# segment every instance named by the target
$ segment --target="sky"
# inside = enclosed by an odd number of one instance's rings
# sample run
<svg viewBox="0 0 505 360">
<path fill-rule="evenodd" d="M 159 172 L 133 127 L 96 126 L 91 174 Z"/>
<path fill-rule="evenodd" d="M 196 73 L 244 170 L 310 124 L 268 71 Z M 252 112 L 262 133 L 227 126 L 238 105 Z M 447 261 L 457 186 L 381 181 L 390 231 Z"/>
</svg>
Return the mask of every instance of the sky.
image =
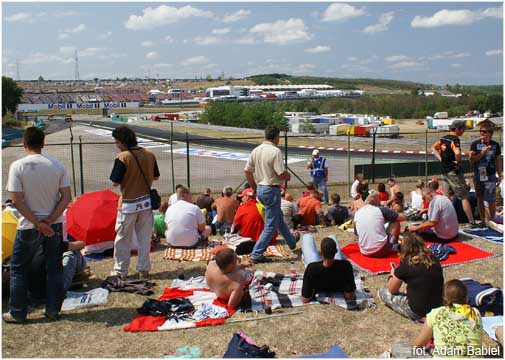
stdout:
<svg viewBox="0 0 505 360">
<path fill-rule="evenodd" d="M 274 3 L 260 2 L 172 2 L 58 2 L 54 3 L 32 2 L 3 2 L 2 7 L 2 74 L 17 79 L 17 68 L 21 80 L 37 79 L 40 75 L 47 79 L 74 79 L 76 49 L 80 79 L 128 77 L 172 78 L 239 77 L 269 73 L 347 78 L 369 78 L 403 80 L 437 84 L 503 84 L 503 6 L 501 2 L 408 2 L 278 2 Z"/>
</svg>

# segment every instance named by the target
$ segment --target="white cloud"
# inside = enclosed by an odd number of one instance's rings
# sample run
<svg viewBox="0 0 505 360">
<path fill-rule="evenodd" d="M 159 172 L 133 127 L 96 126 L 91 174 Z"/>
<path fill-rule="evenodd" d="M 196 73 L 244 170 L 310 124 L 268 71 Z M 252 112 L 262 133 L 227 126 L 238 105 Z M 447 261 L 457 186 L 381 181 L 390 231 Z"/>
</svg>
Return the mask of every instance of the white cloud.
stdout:
<svg viewBox="0 0 505 360">
<path fill-rule="evenodd" d="M 84 57 L 95 56 L 106 50 L 104 48 L 100 48 L 90 47 L 82 50 L 78 50 L 78 56 L 80 57 Z"/>
<path fill-rule="evenodd" d="M 249 45 L 257 43 L 254 37 L 255 36 L 247 35 L 245 36 L 240 38 L 236 40 L 236 43 L 242 45 Z"/>
<path fill-rule="evenodd" d="M 195 57 L 189 58 L 182 61 L 181 64 L 186 66 L 201 65 L 205 64 L 209 62 L 209 60 L 207 57 L 203 56 L 197 56 Z"/>
<path fill-rule="evenodd" d="M 62 17 L 78 15 L 80 14 L 79 12 L 72 10 L 62 10 L 64 11 L 60 11 L 52 12 L 51 15 L 58 17 Z"/>
<path fill-rule="evenodd" d="M 158 63 L 153 65 L 153 68 L 169 68 L 173 66 L 172 64 L 164 63 Z"/>
<path fill-rule="evenodd" d="M 218 37 L 214 36 L 198 36 L 193 39 L 194 43 L 198 45 L 213 45 L 218 44 L 222 42 L 222 39 Z"/>
<path fill-rule="evenodd" d="M 218 35 L 222 35 L 227 34 L 230 32 L 230 28 L 221 28 L 219 29 L 214 29 L 212 30 L 212 34 Z"/>
<path fill-rule="evenodd" d="M 485 55 L 488 56 L 493 56 L 500 55 L 504 52 L 503 51 L 499 49 L 494 49 L 496 50 L 490 50 L 485 52 Z"/>
<path fill-rule="evenodd" d="M 33 15 L 30 13 L 21 12 L 12 15 L 5 18 L 5 21 L 10 22 L 32 22 Z"/>
<path fill-rule="evenodd" d="M 168 42 L 169 43 L 173 43 L 174 41 L 174 40 L 170 35 L 166 35 L 168 36 L 165 36 L 164 40 Z"/>
<path fill-rule="evenodd" d="M 222 21 L 225 23 L 230 23 L 239 21 L 245 19 L 250 15 L 251 11 L 242 9 L 241 9 L 237 11 L 237 12 L 225 14 Z"/>
<path fill-rule="evenodd" d="M 415 61 L 402 61 L 391 65 L 390 68 L 395 69 L 414 68 L 420 67 L 424 65 L 423 64 Z"/>
<path fill-rule="evenodd" d="M 79 25 L 73 28 L 65 29 L 65 32 L 68 33 L 78 33 L 82 32 L 87 29 L 86 25 L 82 24 L 79 24 Z"/>
<path fill-rule="evenodd" d="M 420 16 L 415 16 L 411 23 L 411 27 L 416 28 L 430 28 L 454 25 L 469 25 L 474 23 L 474 22 L 488 18 L 502 18 L 502 9 L 498 7 L 496 8 L 490 8 L 478 10 L 470 10 L 466 9 L 460 10 L 451 10 L 443 9 L 428 17 Z"/>
<path fill-rule="evenodd" d="M 208 64 L 202 67 L 205 69 L 212 69 L 217 67 L 217 64 L 211 63 L 209 64 Z"/>
<path fill-rule="evenodd" d="M 97 37 L 100 39 L 106 39 L 111 37 L 112 36 L 112 32 L 110 31 L 107 32 L 102 34 L 101 34 Z"/>
<path fill-rule="evenodd" d="M 155 51 L 151 52 L 150 52 L 145 55 L 145 58 L 148 59 L 152 60 L 153 59 L 157 59 L 158 57 L 158 53 Z"/>
<path fill-rule="evenodd" d="M 384 60 L 388 62 L 397 62 L 409 60 L 409 57 L 408 57 L 404 55 L 393 55 L 391 56 L 385 57 Z"/>
<path fill-rule="evenodd" d="M 463 64 L 459 63 L 454 63 L 450 65 L 451 67 L 456 68 L 463 67 Z"/>
<path fill-rule="evenodd" d="M 178 8 L 165 5 L 162 5 L 156 8 L 150 7 L 145 8 L 142 15 L 130 15 L 128 19 L 124 24 L 127 29 L 135 30 L 146 29 L 151 29 L 169 24 L 175 23 L 179 21 L 193 17 L 212 17 L 213 13 L 209 11 L 205 11 L 188 5 L 183 7 Z"/>
<path fill-rule="evenodd" d="M 389 13 L 385 13 L 380 16 L 377 24 L 367 26 L 363 29 L 363 33 L 374 34 L 378 32 L 382 32 L 388 30 L 388 27 L 394 18 L 394 12 L 387 12 Z"/>
<path fill-rule="evenodd" d="M 313 48 L 308 48 L 304 50 L 305 52 L 314 53 L 321 53 L 330 51 L 332 49 L 328 46 L 323 46 L 319 45 Z"/>
<path fill-rule="evenodd" d="M 20 63 L 25 64 L 35 64 L 54 63 L 60 63 L 62 62 L 62 58 L 58 56 L 51 54 L 45 54 L 40 52 L 36 52 L 31 54 L 22 60 L 20 60 Z"/>
<path fill-rule="evenodd" d="M 156 43 L 151 41 L 143 41 L 141 44 L 142 47 L 152 47 L 156 45 Z"/>
<path fill-rule="evenodd" d="M 358 8 L 348 4 L 340 3 L 334 3 L 329 5 L 323 14 L 322 21 L 328 22 L 333 21 L 342 22 L 352 18 L 364 15 L 366 12 L 364 8 Z"/>
<path fill-rule="evenodd" d="M 262 37 L 264 42 L 267 43 L 282 45 L 286 45 L 292 43 L 309 40 L 313 37 L 308 32 L 303 19 L 291 18 L 287 20 L 279 20 L 272 23 L 259 23 L 249 30 L 250 33 Z"/>
<path fill-rule="evenodd" d="M 66 56 L 74 55 L 76 48 L 71 46 L 66 46 L 64 47 L 60 47 L 59 50 L 62 55 L 68 55 Z"/>
<path fill-rule="evenodd" d="M 346 59 L 349 61 L 356 61 L 359 59 L 356 57 L 350 57 Z"/>
<path fill-rule="evenodd" d="M 293 71 L 294 73 L 301 74 L 305 74 L 309 72 L 315 68 L 316 66 L 313 64 L 299 64 Z"/>
<path fill-rule="evenodd" d="M 459 53 L 455 54 L 449 57 L 456 58 L 461 58 L 468 57 L 471 55 L 468 53 Z"/>
<path fill-rule="evenodd" d="M 62 40 L 67 39 L 71 36 L 70 35 L 66 33 L 60 33 L 58 36 L 58 38 Z"/>
</svg>

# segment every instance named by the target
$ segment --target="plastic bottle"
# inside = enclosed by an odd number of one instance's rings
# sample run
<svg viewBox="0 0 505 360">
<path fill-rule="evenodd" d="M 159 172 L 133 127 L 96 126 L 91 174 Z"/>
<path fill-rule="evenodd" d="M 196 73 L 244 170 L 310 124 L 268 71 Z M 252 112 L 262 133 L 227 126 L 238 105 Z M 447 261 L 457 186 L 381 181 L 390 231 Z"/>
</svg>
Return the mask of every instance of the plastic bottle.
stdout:
<svg viewBox="0 0 505 360">
<path fill-rule="evenodd" d="M 183 280 L 185 278 L 184 274 L 184 270 L 181 259 L 180 261 L 179 259 L 177 267 L 177 271 L 178 279 Z"/>
<path fill-rule="evenodd" d="M 295 261 L 291 261 L 289 273 L 290 273 L 290 277 L 292 281 L 296 281 L 297 277 L 297 273 L 296 268 L 294 262 Z"/>
<path fill-rule="evenodd" d="M 267 285 L 263 287 L 264 291 L 264 307 L 265 313 L 269 315 L 272 314 L 272 299 L 270 294 L 271 284 L 267 284 Z"/>
</svg>

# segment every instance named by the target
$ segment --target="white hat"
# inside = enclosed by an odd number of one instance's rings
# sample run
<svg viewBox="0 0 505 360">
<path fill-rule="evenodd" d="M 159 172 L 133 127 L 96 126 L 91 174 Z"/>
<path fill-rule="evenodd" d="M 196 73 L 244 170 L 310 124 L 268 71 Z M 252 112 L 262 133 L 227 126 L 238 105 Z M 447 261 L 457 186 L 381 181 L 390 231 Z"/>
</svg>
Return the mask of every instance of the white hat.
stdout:
<svg viewBox="0 0 505 360">
<path fill-rule="evenodd" d="M 319 154 L 319 150 L 318 149 L 314 149 L 312 153 L 312 156 L 318 155 Z"/>
</svg>

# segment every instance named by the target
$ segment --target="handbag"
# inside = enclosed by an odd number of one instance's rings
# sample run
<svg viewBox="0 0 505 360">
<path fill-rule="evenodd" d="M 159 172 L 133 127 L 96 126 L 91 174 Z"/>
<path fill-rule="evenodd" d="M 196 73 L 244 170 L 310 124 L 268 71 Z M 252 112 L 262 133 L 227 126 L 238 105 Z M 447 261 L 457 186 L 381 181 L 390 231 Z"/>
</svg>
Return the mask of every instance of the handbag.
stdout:
<svg viewBox="0 0 505 360">
<path fill-rule="evenodd" d="M 160 208 L 161 202 L 161 198 L 159 194 L 156 189 L 152 189 L 148 182 L 146 177 L 135 154 L 130 150 L 129 150 L 135 159 L 142 175 L 149 190 L 150 199 L 151 205 L 152 210 L 157 210 Z"/>
<path fill-rule="evenodd" d="M 274 358 L 276 354 L 270 350 L 267 345 L 260 347 L 247 341 L 247 339 L 242 336 L 238 333 L 234 333 L 232 338 L 229 343 L 227 350 L 223 356 L 223 358 Z"/>
</svg>

